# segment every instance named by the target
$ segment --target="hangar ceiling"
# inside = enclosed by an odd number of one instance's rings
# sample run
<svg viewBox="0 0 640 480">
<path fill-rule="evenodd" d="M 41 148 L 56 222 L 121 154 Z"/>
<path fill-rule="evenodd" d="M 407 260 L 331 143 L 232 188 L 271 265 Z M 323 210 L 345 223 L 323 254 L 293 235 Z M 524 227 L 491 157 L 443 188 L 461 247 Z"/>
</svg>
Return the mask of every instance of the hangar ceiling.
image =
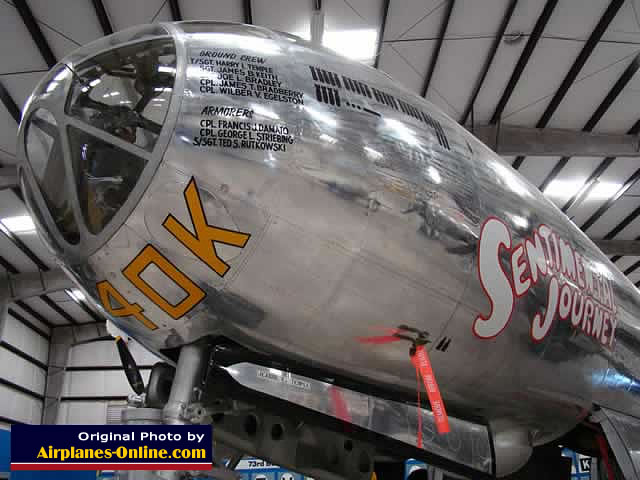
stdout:
<svg viewBox="0 0 640 480">
<path fill-rule="evenodd" d="M 427 98 L 472 131 L 497 125 L 513 127 L 569 129 L 577 134 L 615 134 L 633 140 L 624 147 L 633 149 L 640 129 L 640 0 L 361 0 L 105 0 L 0 0 L 0 167 L 15 163 L 16 137 L 21 107 L 41 76 L 59 60 L 79 46 L 110 33 L 142 23 L 193 19 L 251 23 L 309 38 L 315 12 L 324 12 L 323 44 L 387 72 L 408 89 Z M 603 240 L 612 260 L 639 288 L 640 276 L 640 196 L 640 154 L 615 157 L 605 149 L 601 156 L 579 156 L 564 144 L 557 155 L 519 155 L 503 157 L 531 181 L 593 239 Z M 46 271 L 55 267 L 54 260 L 35 234 L 18 190 L 0 190 L 0 265 L 10 273 Z M 34 328 L 101 322 L 100 315 L 85 303 L 80 293 L 69 289 L 13 303 L 10 314 Z"/>
</svg>

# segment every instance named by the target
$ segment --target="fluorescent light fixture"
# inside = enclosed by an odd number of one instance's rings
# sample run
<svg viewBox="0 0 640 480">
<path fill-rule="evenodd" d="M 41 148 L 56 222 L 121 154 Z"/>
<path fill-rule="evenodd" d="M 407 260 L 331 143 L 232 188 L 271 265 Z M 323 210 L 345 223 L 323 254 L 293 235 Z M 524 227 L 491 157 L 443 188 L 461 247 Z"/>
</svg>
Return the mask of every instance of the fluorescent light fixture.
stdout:
<svg viewBox="0 0 640 480">
<path fill-rule="evenodd" d="M 4 228 L 10 232 L 15 233 L 34 233 L 36 229 L 33 221 L 31 217 L 27 215 L 22 216 L 6 217 L 1 219 L 0 222 Z"/>
<path fill-rule="evenodd" d="M 158 68 L 158 72 L 175 74 L 176 70 L 174 67 L 163 66 L 159 66 Z"/>
<path fill-rule="evenodd" d="M 550 197 L 558 198 L 562 199 L 569 198 L 581 190 L 584 186 L 584 180 L 580 179 L 581 180 L 554 180 L 545 188 L 544 193 Z M 587 198 L 591 200 L 601 200 L 610 198 L 621 188 L 622 184 L 615 182 L 598 182 L 590 191 Z"/>
<path fill-rule="evenodd" d="M 370 61 L 375 57 L 377 41 L 377 29 L 353 29 L 355 30 L 333 31 L 325 31 L 323 37 L 323 45 L 328 48 L 350 59 L 361 61 Z"/>
<path fill-rule="evenodd" d="M 101 79 L 95 79 L 93 80 L 88 84 L 92 87 L 94 87 L 100 83 L 101 83 Z"/>
<path fill-rule="evenodd" d="M 74 289 L 67 289 L 66 291 L 69 296 L 75 301 L 79 303 L 85 300 L 86 298 L 83 292 L 76 288 L 72 288 Z"/>
</svg>

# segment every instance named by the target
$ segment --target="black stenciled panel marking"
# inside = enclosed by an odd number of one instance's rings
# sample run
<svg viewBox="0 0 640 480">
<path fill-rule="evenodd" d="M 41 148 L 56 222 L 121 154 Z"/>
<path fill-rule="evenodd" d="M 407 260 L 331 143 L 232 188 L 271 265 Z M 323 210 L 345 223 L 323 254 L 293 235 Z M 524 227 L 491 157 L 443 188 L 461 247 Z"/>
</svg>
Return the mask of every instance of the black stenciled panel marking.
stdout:
<svg viewBox="0 0 640 480">
<path fill-rule="evenodd" d="M 316 84 L 315 83 L 316 97 L 319 102 L 320 102 L 340 107 L 341 105 L 340 96 L 337 89 L 335 89 Z"/>
<path fill-rule="evenodd" d="M 309 66 L 312 78 L 315 82 L 316 99 L 320 102 L 339 107 L 342 105 L 338 90 L 343 88 L 347 91 L 376 101 L 394 110 L 409 116 L 430 127 L 435 134 L 440 145 L 450 151 L 450 144 L 441 124 L 427 113 L 403 100 L 397 99 L 391 94 L 370 86 L 361 81 L 353 79 L 345 75 L 341 75 L 342 83 L 337 73 L 326 70 L 316 66 Z M 344 102 L 345 106 L 380 117 L 381 114 L 371 109 L 363 107 L 352 102 Z"/>
<path fill-rule="evenodd" d="M 436 350 L 444 352 L 447 350 L 450 344 L 452 339 L 448 337 L 445 336 L 439 341 L 435 348 Z"/>
</svg>

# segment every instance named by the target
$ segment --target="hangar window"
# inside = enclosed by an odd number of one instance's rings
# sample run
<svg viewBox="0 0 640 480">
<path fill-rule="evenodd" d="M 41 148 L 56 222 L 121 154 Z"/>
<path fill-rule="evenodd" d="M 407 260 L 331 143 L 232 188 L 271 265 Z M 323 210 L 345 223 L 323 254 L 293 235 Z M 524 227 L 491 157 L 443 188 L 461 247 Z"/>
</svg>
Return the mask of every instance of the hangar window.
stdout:
<svg viewBox="0 0 640 480">
<path fill-rule="evenodd" d="M 104 52 L 78 65 L 75 71 L 74 78 L 66 107 L 66 113 L 148 151 L 153 150 L 168 111 L 175 78 L 176 64 L 176 53 L 173 39 L 165 38 L 140 42 Z"/>
<path fill-rule="evenodd" d="M 124 203 L 133 189 L 145 166 L 146 161 L 130 152 L 99 139 L 79 129 L 69 126 L 68 133 L 71 153 L 72 169 L 76 184 L 78 198 L 83 217 L 89 231 L 94 234 L 98 234 L 113 217 Z"/>
<path fill-rule="evenodd" d="M 48 110 L 38 109 L 29 117 L 25 139 L 27 157 L 39 185 L 48 208 L 55 223 L 65 239 L 72 244 L 77 244 L 80 238 L 78 229 L 69 200 L 69 190 L 65 173 L 63 149 L 57 123 L 54 117 Z"/>
</svg>

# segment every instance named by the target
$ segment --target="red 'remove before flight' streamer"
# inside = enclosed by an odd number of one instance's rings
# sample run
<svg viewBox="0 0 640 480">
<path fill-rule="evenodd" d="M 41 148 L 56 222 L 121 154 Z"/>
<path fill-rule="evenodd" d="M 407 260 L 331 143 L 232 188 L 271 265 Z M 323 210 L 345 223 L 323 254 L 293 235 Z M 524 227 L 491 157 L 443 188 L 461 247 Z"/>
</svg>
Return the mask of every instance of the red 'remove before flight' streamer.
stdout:
<svg viewBox="0 0 640 480">
<path fill-rule="evenodd" d="M 423 381 L 433 413 L 436 426 L 438 433 L 442 434 L 450 432 L 450 428 L 448 418 L 439 388 L 436 381 L 427 353 L 423 345 L 418 345 L 415 349 L 415 354 L 410 358 L 413 364 L 422 377 Z"/>
</svg>

